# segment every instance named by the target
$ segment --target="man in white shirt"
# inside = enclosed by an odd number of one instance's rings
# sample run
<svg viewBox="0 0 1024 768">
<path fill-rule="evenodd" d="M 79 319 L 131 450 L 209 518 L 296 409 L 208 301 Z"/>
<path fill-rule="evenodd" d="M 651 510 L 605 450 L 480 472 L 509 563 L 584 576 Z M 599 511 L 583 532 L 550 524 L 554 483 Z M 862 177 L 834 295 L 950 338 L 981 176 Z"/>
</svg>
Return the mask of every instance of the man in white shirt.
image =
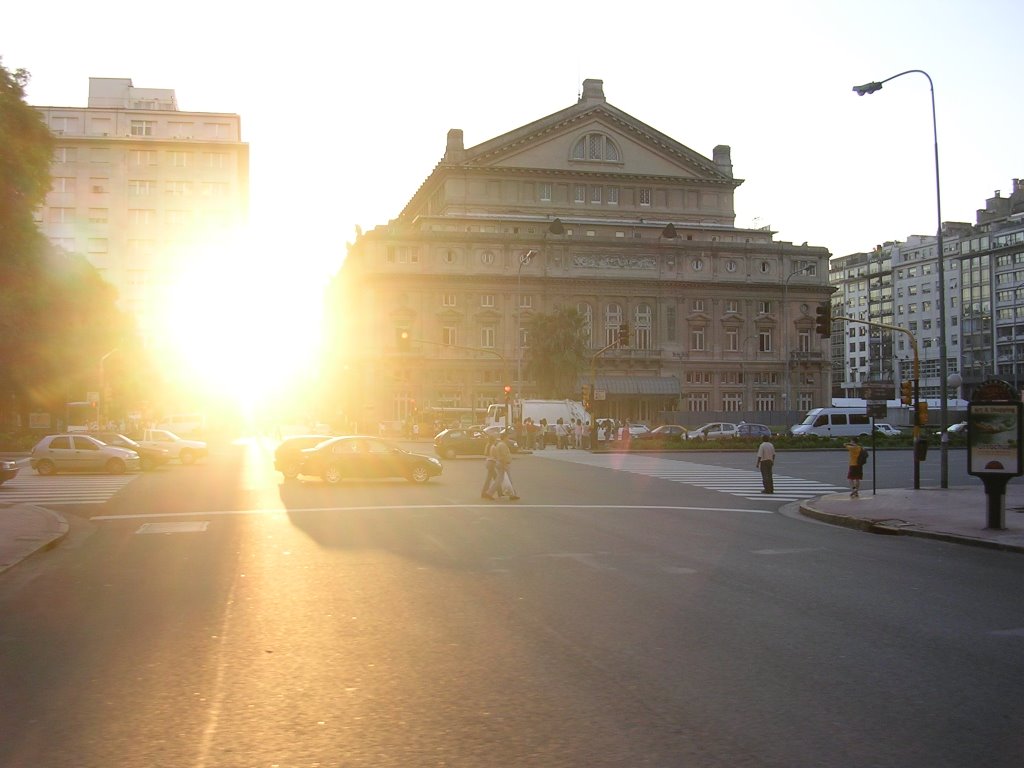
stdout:
<svg viewBox="0 0 1024 768">
<path fill-rule="evenodd" d="M 775 457 L 775 449 L 768 436 L 764 436 L 757 452 L 756 466 L 760 469 L 762 477 L 763 487 L 762 493 L 768 494 L 772 494 L 774 490 L 773 485 L 773 468 Z"/>
</svg>

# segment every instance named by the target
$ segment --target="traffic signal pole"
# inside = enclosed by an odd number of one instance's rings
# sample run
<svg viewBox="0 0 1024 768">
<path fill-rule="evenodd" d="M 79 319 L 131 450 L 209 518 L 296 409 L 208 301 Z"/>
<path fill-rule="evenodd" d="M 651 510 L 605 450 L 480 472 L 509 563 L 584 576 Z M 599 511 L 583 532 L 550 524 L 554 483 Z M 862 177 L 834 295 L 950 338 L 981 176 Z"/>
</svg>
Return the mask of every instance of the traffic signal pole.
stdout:
<svg viewBox="0 0 1024 768">
<path fill-rule="evenodd" d="M 920 388 L 919 384 L 920 370 L 918 347 L 917 340 L 913 333 L 904 328 L 896 326 L 842 316 L 830 317 L 831 320 L 863 324 L 869 326 L 903 333 L 909 338 L 913 355 L 913 401 L 912 405 L 913 433 L 913 486 L 915 490 L 920 489 L 920 463 L 924 451 L 920 436 L 921 417 L 920 402 Z"/>
</svg>

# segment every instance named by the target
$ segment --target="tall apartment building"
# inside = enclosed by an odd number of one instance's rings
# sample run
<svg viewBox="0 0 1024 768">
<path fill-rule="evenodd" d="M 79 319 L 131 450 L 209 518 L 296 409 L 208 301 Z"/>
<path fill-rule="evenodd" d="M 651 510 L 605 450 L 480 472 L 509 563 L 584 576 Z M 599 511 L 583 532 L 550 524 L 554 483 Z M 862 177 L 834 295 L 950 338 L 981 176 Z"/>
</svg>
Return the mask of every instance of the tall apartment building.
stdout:
<svg viewBox="0 0 1024 768">
<path fill-rule="evenodd" d="M 947 374 L 959 373 L 963 381 L 962 395 L 967 399 L 975 386 L 994 374 L 1018 386 L 1024 383 L 1024 185 L 1014 178 L 1012 194 L 1006 199 L 997 191 L 977 213 L 976 224 L 943 222 L 945 295 L 938 281 L 936 236 L 912 235 L 903 242 L 888 242 L 870 251 L 831 259 L 830 280 L 834 287 L 833 314 L 900 327 L 914 336 L 918 344 L 921 397 L 934 400 L 941 396 L 940 364 L 940 334 L 946 332 Z M 858 397 L 864 381 L 892 381 L 895 389 L 900 381 L 913 379 L 913 352 L 908 334 L 837 321 L 833 328 L 834 397 Z M 946 328 L 940 326 L 939 302 L 946 301 Z M 958 393 L 948 390 L 951 399 Z"/>
<path fill-rule="evenodd" d="M 824 403 L 831 393 L 826 345 L 815 332 L 815 307 L 829 297 L 827 249 L 775 240 L 769 228 L 746 229 L 735 226 L 734 193 L 743 181 L 734 177 L 730 147 L 718 146 L 707 158 L 606 102 L 601 80 L 586 80 L 576 104 L 467 149 L 460 130 L 449 131 L 445 155 L 396 219 L 358 236 L 334 284 L 330 308 L 336 413 L 357 426 L 407 420 L 415 408 L 482 408 L 503 398 L 503 384 L 528 397 L 544 396 L 533 380 L 517 381 L 520 355 L 529 356 L 528 318 L 560 308 L 575 308 L 584 319 L 587 344 L 592 355 L 615 339 L 620 328 L 629 326 L 629 344 L 594 358 L 595 415 L 654 421 L 662 411 L 682 410 L 703 422 L 709 412 L 748 413 L 802 410 Z"/>
<path fill-rule="evenodd" d="M 40 230 L 55 244 L 68 251 L 84 254 L 101 275 L 118 290 L 120 308 L 135 317 L 143 340 L 159 343 L 166 303 L 183 264 L 193 264 L 235 232 L 247 219 L 249 162 L 248 145 L 242 141 L 238 114 L 179 111 L 173 89 L 135 88 L 129 78 L 89 78 L 88 107 L 36 107 L 57 139 L 52 168 L 53 186 L 36 215 Z"/>
</svg>

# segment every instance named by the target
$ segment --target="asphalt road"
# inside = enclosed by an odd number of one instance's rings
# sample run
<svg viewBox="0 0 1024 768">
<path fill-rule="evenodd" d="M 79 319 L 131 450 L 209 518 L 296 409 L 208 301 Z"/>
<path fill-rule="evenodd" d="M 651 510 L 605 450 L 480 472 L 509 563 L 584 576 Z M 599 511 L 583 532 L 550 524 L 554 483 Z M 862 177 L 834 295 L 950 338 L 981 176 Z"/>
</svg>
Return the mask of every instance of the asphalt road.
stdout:
<svg viewBox="0 0 1024 768">
<path fill-rule="evenodd" d="M 1024 600 L 1019 555 L 906 538 L 878 537 L 780 515 L 781 501 L 712 490 L 705 485 L 545 455 L 521 457 L 514 466 L 521 502 L 481 502 L 482 463 L 475 458 L 446 462 L 444 475 L 423 486 L 396 481 L 282 483 L 269 464 L 272 445 L 252 442 L 224 449 L 200 466 L 167 468 L 132 481 L 104 505 L 66 507 L 73 531 L 63 545 L 0 577 L 0 767 L 105 768 L 112 766 L 878 766 L 1018 766 L 1024 762 Z M 842 456 L 834 454 L 782 455 L 777 470 L 815 481 L 843 483 Z M 744 483 L 754 460 L 741 454 L 704 454 L 699 462 L 731 471 Z"/>
</svg>

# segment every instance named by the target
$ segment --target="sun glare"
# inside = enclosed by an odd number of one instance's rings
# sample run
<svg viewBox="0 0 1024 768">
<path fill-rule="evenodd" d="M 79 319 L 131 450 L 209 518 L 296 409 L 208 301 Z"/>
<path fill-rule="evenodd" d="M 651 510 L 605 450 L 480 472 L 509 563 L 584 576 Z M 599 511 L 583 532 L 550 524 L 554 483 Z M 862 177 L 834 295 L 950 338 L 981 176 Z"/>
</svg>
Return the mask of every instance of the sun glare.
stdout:
<svg viewBox="0 0 1024 768">
<path fill-rule="evenodd" d="M 320 339 L 323 289 L 314 276 L 302 273 L 298 264 L 281 257 L 281 251 L 250 242 L 226 244 L 194 251 L 178 262 L 182 265 L 166 303 L 164 324 L 169 342 L 182 366 L 184 378 L 212 398 L 234 402 L 239 412 L 250 417 L 271 404 L 280 405 L 298 397 L 317 369 L 315 358 Z"/>
</svg>

